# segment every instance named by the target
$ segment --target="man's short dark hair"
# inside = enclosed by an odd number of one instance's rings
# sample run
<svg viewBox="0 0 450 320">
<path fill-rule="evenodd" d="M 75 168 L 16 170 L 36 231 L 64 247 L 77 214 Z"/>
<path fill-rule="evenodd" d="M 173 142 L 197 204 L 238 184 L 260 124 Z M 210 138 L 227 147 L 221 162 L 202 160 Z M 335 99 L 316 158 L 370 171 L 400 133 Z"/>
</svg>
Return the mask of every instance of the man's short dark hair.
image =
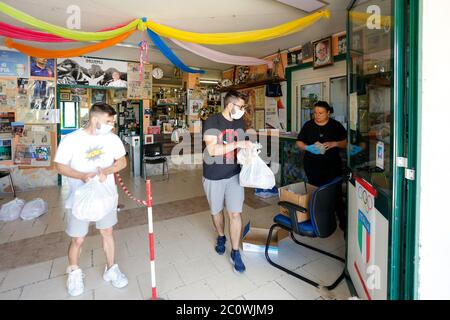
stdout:
<svg viewBox="0 0 450 320">
<path fill-rule="evenodd" d="M 243 93 L 239 92 L 235 90 L 232 90 L 226 93 L 224 100 L 224 106 L 227 107 L 229 103 L 234 103 L 240 99 L 244 100 L 245 102 L 247 99 L 247 95 Z"/>
<path fill-rule="evenodd" d="M 314 107 L 321 107 L 325 109 L 331 113 L 333 113 L 333 108 L 325 101 L 317 101 L 314 105 Z"/>
<path fill-rule="evenodd" d="M 91 119 L 93 115 L 103 113 L 103 114 L 107 114 L 108 116 L 112 116 L 116 115 L 116 113 L 115 109 L 108 104 L 102 102 L 98 102 L 98 103 L 93 104 L 89 112 L 89 118 Z"/>
</svg>

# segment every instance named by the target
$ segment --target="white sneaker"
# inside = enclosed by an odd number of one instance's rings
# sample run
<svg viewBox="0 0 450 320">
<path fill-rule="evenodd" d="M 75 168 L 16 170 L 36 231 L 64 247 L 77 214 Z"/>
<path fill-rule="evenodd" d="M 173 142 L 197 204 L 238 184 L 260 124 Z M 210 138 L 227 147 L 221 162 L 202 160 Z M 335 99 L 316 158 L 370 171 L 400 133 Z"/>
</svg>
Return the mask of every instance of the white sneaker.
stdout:
<svg viewBox="0 0 450 320">
<path fill-rule="evenodd" d="M 117 264 L 112 265 L 108 270 L 106 265 L 105 267 L 105 271 L 103 275 L 103 279 L 108 282 L 111 282 L 113 286 L 117 288 L 121 288 L 125 287 L 128 283 L 128 279 L 127 278 L 120 270 Z"/>
<path fill-rule="evenodd" d="M 81 295 L 84 291 L 84 285 L 83 281 L 84 275 L 81 269 L 77 269 L 69 273 L 67 281 L 67 287 L 69 295 L 73 296 L 77 296 Z"/>
</svg>

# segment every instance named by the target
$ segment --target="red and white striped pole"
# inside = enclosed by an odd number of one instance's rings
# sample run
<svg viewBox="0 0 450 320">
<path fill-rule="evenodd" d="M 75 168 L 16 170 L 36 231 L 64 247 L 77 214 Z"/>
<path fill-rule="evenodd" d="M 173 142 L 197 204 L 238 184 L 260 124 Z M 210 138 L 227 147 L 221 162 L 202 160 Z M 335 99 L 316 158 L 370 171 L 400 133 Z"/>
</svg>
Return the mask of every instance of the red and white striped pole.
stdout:
<svg viewBox="0 0 450 320">
<path fill-rule="evenodd" d="M 146 180 L 146 200 L 148 215 L 149 237 L 150 260 L 151 274 L 152 296 L 153 301 L 157 298 L 156 289 L 156 275 L 155 271 L 154 250 L 154 239 L 153 224 L 152 203 L 151 184 L 150 180 Z"/>
</svg>

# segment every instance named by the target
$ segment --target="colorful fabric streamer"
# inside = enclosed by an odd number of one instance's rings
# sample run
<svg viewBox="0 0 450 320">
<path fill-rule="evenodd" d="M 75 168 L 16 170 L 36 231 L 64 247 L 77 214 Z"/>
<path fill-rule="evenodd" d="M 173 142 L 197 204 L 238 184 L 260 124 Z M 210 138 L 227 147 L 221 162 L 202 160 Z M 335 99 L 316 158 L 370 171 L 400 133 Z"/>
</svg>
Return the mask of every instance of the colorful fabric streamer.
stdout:
<svg viewBox="0 0 450 320">
<path fill-rule="evenodd" d="M 14 26 L 0 21 L 0 35 L 5 37 L 23 40 L 29 41 L 44 42 L 73 42 L 76 40 L 67 39 L 48 33 L 42 32 L 20 27 Z M 120 25 L 100 30 L 97 32 L 113 30 L 122 27 L 128 24 L 122 24 Z"/>
<path fill-rule="evenodd" d="M 159 24 L 152 21 L 147 21 L 146 23 L 147 27 L 160 36 L 187 42 L 203 44 L 223 45 L 228 44 L 236 44 L 250 42 L 264 41 L 288 35 L 300 31 L 313 24 L 322 18 L 330 18 L 330 10 L 323 10 L 299 19 L 271 28 L 251 31 L 224 33 L 197 33 L 180 30 Z"/>
<path fill-rule="evenodd" d="M 190 68 L 183 63 L 172 51 L 164 42 L 158 35 L 149 29 L 147 29 L 147 32 L 149 36 L 153 42 L 164 55 L 168 59 L 178 68 L 185 72 L 190 73 L 198 73 L 203 74 L 206 72 L 203 70 L 198 70 Z"/>
<path fill-rule="evenodd" d="M 140 53 L 140 79 L 141 83 L 143 81 L 144 63 L 148 63 L 149 56 L 148 53 L 148 45 L 147 41 L 142 41 L 139 43 Z"/>
<path fill-rule="evenodd" d="M 29 56 L 45 58 L 61 58 L 74 57 L 86 54 L 95 51 L 107 48 L 123 41 L 129 37 L 135 31 L 133 30 L 125 33 L 114 38 L 106 40 L 102 42 L 87 46 L 79 48 L 62 50 L 49 50 L 30 46 L 18 43 L 13 41 L 9 38 L 5 38 L 5 46 L 15 49 Z"/>
<path fill-rule="evenodd" d="M 17 20 L 49 33 L 68 39 L 80 41 L 100 41 L 114 38 L 124 34 L 125 33 L 137 29 L 142 30 L 146 29 L 141 19 L 136 19 L 124 26 L 113 30 L 97 32 L 86 32 L 68 29 L 66 28 L 57 26 L 40 20 L 33 17 L 2 2 L 0 2 L 0 12 L 1 12 Z"/>
<path fill-rule="evenodd" d="M 273 69 L 273 62 L 271 61 L 250 57 L 244 56 L 236 56 L 227 54 L 217 51 L 208 48 L 197 44 L 184 42 L 173 39 L 171 39 L 172 42 L 185 49 L 195 54 L 210 60 L 221 63 L 235 65 L 241 65 L 245 66 L 252 65 L 268 65 L 268 68 Z"/>
</svg>

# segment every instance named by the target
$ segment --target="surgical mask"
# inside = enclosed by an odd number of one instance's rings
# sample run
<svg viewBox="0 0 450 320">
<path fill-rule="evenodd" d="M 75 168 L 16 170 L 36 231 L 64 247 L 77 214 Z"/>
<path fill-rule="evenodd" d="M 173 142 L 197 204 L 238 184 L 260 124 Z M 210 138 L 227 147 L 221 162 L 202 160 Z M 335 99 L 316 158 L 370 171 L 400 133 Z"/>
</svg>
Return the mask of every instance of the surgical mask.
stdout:
<svg viewBox="0 0 450 320">
<path fill-rule="evenodd" d="M 98 128 L 96 129 L 96 133 L 99 135 L 105 135 L 111 132 L 114 127 L 111 125 L 105 124 L 101 124 L 100 128 Z"/>
<path fill-rule="evenodd" d="M 242 118 L 245 113 L 245 110 L 236 109 L 235 107 L 234 112 L 235 113 L 231 113 L 231 118 L 236 120 Z"/>
</svg>

